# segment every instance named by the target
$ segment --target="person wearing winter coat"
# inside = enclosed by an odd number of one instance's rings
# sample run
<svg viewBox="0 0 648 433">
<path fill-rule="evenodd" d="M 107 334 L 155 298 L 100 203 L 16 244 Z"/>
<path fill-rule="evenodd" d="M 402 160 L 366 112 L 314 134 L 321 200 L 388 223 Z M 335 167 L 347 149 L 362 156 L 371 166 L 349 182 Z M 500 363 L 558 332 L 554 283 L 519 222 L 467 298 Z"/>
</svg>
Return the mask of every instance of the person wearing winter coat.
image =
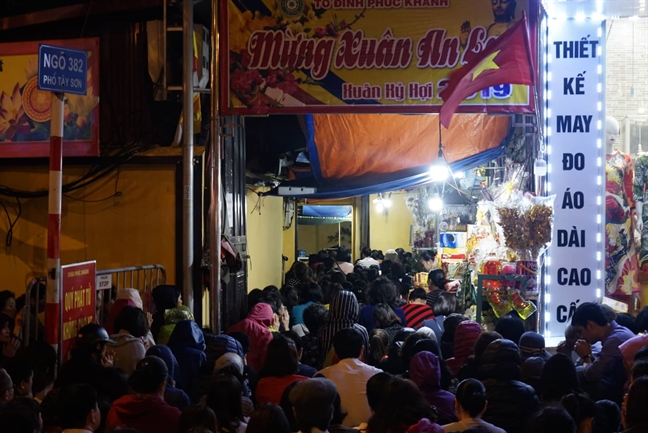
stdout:
<svg viewBox="0 0 648 433">
<path fill-rule="evenodd" d="M 454 375 L 458 374 L 460 368 L 465 365 L 468 358 L 473 352 L 474 347 L 477 340 L 482 333 L 482 329 L 479 323 L 472 321 L 463 321 L 457 326 L 454 337 L 454 346 L 453 357 L 446 360 L 447 365 L 449 366 Z"/>
<path fill-rule="evenodd" d="M 161 285 L 154 288 L 151 293 L 157 311 L 153 315 L 153 321 L 151 325 L 151 332 L 156 342 L 158 341 L 158 335 L 162 327 L 165 323 L 165 311 L 171 309 L 175 308 L 182 304 L 181 293 L 177 287 L 170 285 Z"/>
<path fill-rule="evenodd" d="M 227 333 L 238 332 L 244 332 L 250 339 L 250 350 L 247 355 L 247 364 L 254 370 L 258 372 L 263 366 L 268 345 L 273 338 L 269 329 L 274 323 L 274 314 L 272 308 L 269 304 L 261 303 L 257 303 L 251 310 L 245 319 L 233 325 L 229 328 Z"/>
<path fill-rule="evenodd" d="M 486 391 L 482 383 L 475 379 L 467 379 L 458 384 L 455 402 L 455 410 L 458 416 L 459 421 L 451 424 L 443 425 L 444 432 L 463 432 L 475 428 L 480 428 L 489 433 L 507 433 L 498 427 L 497 427 L 480 419 L 487 407 Z"/>
<path fill-rule="evenodd" d="M 167 404 L 163 398 L 168 378 L 168 371 L 163 360 L 154 356 L 142 358 L 128 381 L 133 393 L 124 396 L 114 402 L 106 420 L 106 428 L 109 432 L 116 428 L 130 428 L 135 429 L 141 433 L 177 433 L 180 414 L 180 410 Z"/>
<path fill-rule="evenodd" d="M 171 350 L 178 361 L 179 367 L 176 381 L 179 388 L 184 390 L 188 390 L 199 373 L 200 369 L 206 360 L 205 349 L 206 345 L 202 331 L 194 321 L 189 320 L 185 320 L 177 323 L 167 345 Z"/>
<path fill-rule="evenodd" d="M 518 347 L 514 342 L 504 339 L 499 339 L 490 343 L 482 355 L 482 361 L 479 372 L 482 381 L 486 389 L 486 398 L 488 402 L 488 406 L 483 416 L 484 420 L 503 429 L 508 433 L 523 433 L 525 424 L 538 408 L 539 402 L 534 389 L 520 381 L 520 366 L 521 360 Z"/>
<path fill-rule="evenodd" d="M 179 365 L 175 357 L 169 348 L 163 345 L 156 345 L 147 350 L 146 356 L 155 356 L 163 360 L 168 370 L 168 377 L 164 395 L 164 399 L 168 404 L 181 410 L 190 405 L 190 400 L 187 394 L 182 390 L 175 387 L 176 383 L 177 372 L 179 371 Z"/>
<path fill-rule="evenodd" d="M 425 351 L 419 353 L 414 356 L 410 364 L 409 373 L 409 378 L 416 384 L 428 403 L 437 409 L 439 415 L 438 424 L 445 424 L 457 421 L 457 417 L 455 413 L 454 396 L 452 393 L 441 389 L 441 368 L 439 360 L 435 354 Z"/>
<path fill-rule="evenodd" d="M 124 373 L 130 376 L 135 369 L 138 362 L 145 357 L 146 349 L 143 340 L 149 331 L 147 318 L 143 311 L 137 307 L 133 306 L 125 306 L 119 313 L 114 322 L 114 329 L 118 332 L 110 336 L 114 341 L 107 344 L 109 350 L 114 351 L 113 362 L 114 367 L 121 369 Z"/>
</svg>

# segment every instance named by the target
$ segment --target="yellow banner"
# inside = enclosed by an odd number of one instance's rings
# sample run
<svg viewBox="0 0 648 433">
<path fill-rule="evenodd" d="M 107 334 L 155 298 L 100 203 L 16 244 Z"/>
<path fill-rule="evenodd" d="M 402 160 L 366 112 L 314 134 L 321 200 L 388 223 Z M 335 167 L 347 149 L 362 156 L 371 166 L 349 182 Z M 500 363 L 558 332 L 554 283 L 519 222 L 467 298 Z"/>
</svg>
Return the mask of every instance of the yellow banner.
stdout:
<svg viewBox="0 0 648 433">
<path fill-rule="evenodd" d="M 230 0 L 228 13 L 229 27 L 224 43 L 230 57 L 223 64 L 222 75 L 230 94 L 224 92 L 222 106 L 230 112 L 241 113 L 388 112 L 437 113 L 443 102 L 439 96 L 451 72 L 467 63 L 473 57 L 483 51 L 490 40 L 499 36 L 527 13 L 530 25 L 531 43 L 535 59 L 535 8 L 536 0 Z M 532 93 L 528 87 L 505 85 L 487 89 L 466 100 L 460 108 L 459 112 L 529 112 L 532 108 Z"/>
</svg>

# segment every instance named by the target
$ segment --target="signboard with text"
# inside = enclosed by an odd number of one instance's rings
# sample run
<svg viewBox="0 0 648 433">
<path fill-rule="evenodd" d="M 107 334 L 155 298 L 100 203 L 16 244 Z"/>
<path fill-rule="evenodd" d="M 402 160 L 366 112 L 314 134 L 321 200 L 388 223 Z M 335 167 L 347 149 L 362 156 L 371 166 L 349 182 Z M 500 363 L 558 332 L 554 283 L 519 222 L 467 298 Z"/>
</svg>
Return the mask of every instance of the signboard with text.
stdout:
<svg viewBox="0 0 648 433">
<path fill-rule="evenodd" d="M 226 111 L 240 114 L 263 113 L 437 113 L 443 102 L 439 95 L 452 71 L 459 68 L 485 49 L 488 43 L 503 33 L 526 13 L 529 19 L 531 46 L 535 51 L 537 0 L 497 1 L 479 0 L 229 0 L 227 14 L 223 14 L 222 27 L 230 30 L 221 37 L 223 57 L 221 74 L 223 87 L 221 106 Z M 484 90 L 464 101 L 458 112 L 525 113 L 533 110 L 532 91 L 526 86 L 501 85 Z"/>
<path fill-rule="evenodd" d="M 68 358 L 68 354 L 74 343 L 78 330 L 85 325 L 95 321 L 95 307 L 96 297 L 95 293 L 96 275 L 96 261 L 90 261 L 69 265 L 61 266 L 62 304 L 61 303 L 62 313 L 62 332 L 61 359 L 65 362 Z"/>
<path fill-rule="evenodd" d="M 548 253 L 546 285 L 545 325 L 550 337 L 561 337 L 579 303 L 596 301 L 601 295 L 604 283 L 603 267 L 604 263 L 605 175 L 605 150 L 604 146 L 605 102 L 604 61 L 605 36 L 604 25 L 600 21 L 582 20 L 556 21 L 549 21 L 547 52 L 546 112 L 546 128 L 548 163 L 548 194 L 556 194 L 553 242 Z"/>
<path fill-rule="evenodd" d="M 54 92 L 84 95 L 87 93 L 87 52 L 63 47 L 44 44 L 40 44 L 38 55 L 38 88 L 41 90 Z"/>
</svg>

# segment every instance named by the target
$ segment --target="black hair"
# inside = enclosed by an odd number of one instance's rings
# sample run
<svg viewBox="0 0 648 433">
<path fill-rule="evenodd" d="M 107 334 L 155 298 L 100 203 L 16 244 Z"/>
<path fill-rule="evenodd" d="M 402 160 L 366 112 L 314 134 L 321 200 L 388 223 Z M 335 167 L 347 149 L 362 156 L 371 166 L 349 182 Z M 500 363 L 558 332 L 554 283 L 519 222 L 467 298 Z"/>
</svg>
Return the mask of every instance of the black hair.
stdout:
<svg viewBox="0 0 648 433">
<path fill-rule="evenodd" d="M 385 397 L 380 399 L 379 404 L 374 416 L 370 417 L 368 430 L 372 432 L 405 431 L 408 427 L 418 423 L 421 419 L 426 418 L 433 422 L 438 418 L 436 412 L 432 407 L 425 399 L 420 391 L 413 382 L 396 377 L 391 380 Z"/>
<path fill-rule="evenodd" d="M 572 318 L 571 325 L 576 326 L 586 327 L 589 320 L 600 326 L 604 326 L 610 323 L 600 304 L 586 302 L 578 306 Z"/>
<path fill-rule="evenodd" d="M 248 311 L 250 311 L 259 301 L 264 294 L 264 292 L 258 288 L 251 290 L 247 295 L 247 301 Z"/>
<path fill-rule="evenodd" d="M 457 306 L 457 299 L 455 294 L 444 291 L 440 293 L 437 299 L 434 304 L 433 309 L 435 316 L 448 316 L 456 312 Z"/>
<path fill-rule="evenodd" d="M 200 404 L 188 406 L 183 409 L 178 422 L 178 432 L 185 433 L 197 431 L 201 432 L 206 430 L 215 433 L 218 429 L 219 425 L 217 421 L 216 415 L 212 409 L 208 405 Z"/>
<path fill-rule="evenodd" d="M 600 400 L 595 403 L 597 409 L 597 413 L 594 420 L 594 433 L 616 433 L 619 429 L 621 422 L 621 415 L 619 406 L 615 402 L 608 400 Z"/>
<path fill-rule="evenodd" d="M 128 383 L 134 392 L 145 394 L 155 394 L 160 388 L 168 379 L 168 370 L 163 360 L 155 356 L 147 356 L 137 363 L 136 368 L 129 378 Z"/>
<path fill-rule="evenodd" d="M 341 404 L 341 396 L 337 392 L 333 404 L 333 416 L 331 420 L 330 425 L 334 426 L 341 425 L 348 414 L 342 409 Z"/>
<path fill-rule="evenodd" d="M 292 340 L 276 333 L 273 340 L 269 343 L 266 354 L 266 359 L 260 372 L 260 376 L 267 377 L 281 377 L 294 374 L 298 371 L 298 356 L 295 344 Z"/>
<path fill-rule="evenodd" d="M 364 346 L 364 340 L 362 335 L 356 328 L 345 328 L 336 333 L 333 339 L 333 347 L 338 358 L 341 360 L 349 358 L 359 358 Z"/>
<path fill-rule="evenodd" d="M 525 331 L 524 322 L 518 317 L 511 315 L 506 315 L 499 318 L 497 322 L 495 327 L 495 331 L 501 335 L 503 339 L 507 339 L 512 341 L 518 345 L 520 338 Z"/>
<path fill-rule="evenodd" d="M 631 374 L 631 378 L 633 382 L 640 377 L 648 376 L 648 360 L 643 359 L 635 362 L 632 368 Z M 13 376 L 12 379 L 13 381 Z"/>
<path fill-rule="evenodd" d="M 409 299 L 410 301 L 419 300 L 426 300 L 426 291 L 422 288 L 415 288 L 415 289 L 411 291 L 409 295 Z"/>
<path fill-rule="evenodd" d="M 341 247 L 337 250 L 336 259 L 339 262 L 351 262 L 351 255 L 349 251 L 346 247 Z"/>
<path fill-rule="evenodd" d="M 285 337 L 291 339 L 294 343 L 298 353 L 303 349 L 303 346 L 301 338 L 297 333 L 291 330 L 290 330 L 280 333 Z"/>
<path fill-rule="evenodd" d="M 488 331 L 486 332 L 482 332 L 476 341 L 473 352 L 474 360 L 479 363 L 481 362 L 481 358 L 488 345 L 492 342 L 498 339 L 503 339 L 502 335 L 494 331 Z"/>
<path fill-rule="evenodd" d="M 279 406 L 280 406 L 290 426 L 290 431 L 295 432 L 299 430 L 296 422 L 295 415 L 293 410 L 293 406 L 290 400 L 290 394 L 293 389 L 299 384 L 299 381 L 295 381 L 288 385 L 284 390 L 282 394 Z"/>
<path fill-rule="evenodd" d="M 296 288 L 290 285 L 285 285 L 281 288 L 280 293 L 283 305 L 290 310 L 299 303 L 299 297 L 298 292 Z"/>
<path fill-rule="evenodd" d="M 372 251 L 370 247 L 366 246 L 362 248 L 361 253 L 361 254 L 363 258 L 367 257 L 371 257 Z"/>
<path fill-rule="evenodd" d="M 601 308 L 607 319 L 608 324 L 609 323 L 613 320 L 616 320 L 617 316 L 616 312 L 612 307 L 608 305 L 603 304 L 602 303 Z"/>
<path fill-rule="evenodd" d="M 437 251 L 436 249 L 432 249 L 432 250 L 422 252 L 419 257 L 419 260 L 424 261 L 434 261 L 437 255 Z"/>
<path fill-rule="evenodd" d="M 8 300 L 13 298 L 15 301 L 16 297 L 16 294 L 8 290 L 3 290 L 5 291 L 0 291 L 0 311 L 2 311 L 5 307 L 6 303 Z"/>
<path fill-rule="evenodd" d="M 390 276 L 393 262 L 390 260 L 386 259 L 381 262 L 380 265 L 381 274 L 384 276 Z"/>
<path fill-rule="evenodd" d="M 391 374 L 385 372 L 381 372 L 374 375 L 367 381 L 366 388 L 366 394 L 369 406 L 372 410 L 376 411 L 381 405 L 381 401 L 386 398 L 388 389 L 393 377 Z"/>
<path fill-rule="evenodd" d="M 637 323 L 636 319 L 631 314 L 627 313 L 618 313 L 616 317 L 616 321 L 620 326 L 624 326 L 636 335 L 640 332 Z"/>
<path fill-rule="evenodd" d="M 395 313 L 391 306 L 383 303 L 378 303 L 380 304 L 375 305 L 373 313 L 374 325 L 375 328 L 383 329 L 388 328 L 395 325 L 401 324 L 401 320 Z"/>
<path fill-rule="evenodd" d="M 331 304 L 339 292 L 343 291 L 345 289 L 339 284 L 329 283 L 324 286 L 324 298 L 323 302 L 326 304 Z"/>
<path fill-rule="evenodd" d="M 279 314 L 280 309 L 282 305 L 281 301 L 281 297 L 278 292 L 275 293 L 264 293 L 259 299 L 257 304 L 266 304 L 270 306 L 274 314 Z"/>
<path fill-rule="evenodd" d="M 391 266 L 391 273 L 392 277 L 397 278 L 402 278 L 406 276 L 405 266 L 402 263 L 398 262 L 393 262 Z"/>
<path fill-rule="evenodd" d="M 401 347 L 400 353 L 403 365 L 407 371 L 409 369 L 409 365 L 412 359 L 416 353 L 414 352 L 414 348 L 417 343 L 422 340 L 428 340 L 433 341 L 428 337 L 422 334 L 418 333 L 413 333 L 406 337 Z"/>
<path fill-rule="evenodd" d="M 561 404 L 568 412 L 578 427 L 583 421 L 596 417 L 596 406 L 594 402 L 588 398 L 582 395 L 572 393 L 563 397 L 561 400 Z"/>
<path fill-rule="evenodd" d="M 310 305 L 304 310 L 303 314 L 303 318 L 304 324 L 308 329 L 310 334 L 316 335 L 319 331 L 322 326 L 328 322 L 330 313 L 321 303 L 315 303 Z"/>
<path fill-rule="evenodd" d="M 643 376 L 635 380 L 630 387 L 626 403 L 625 427 L 628 429 L 638 425 L 648 425 L 648 412 L 646 409 L 646 401 L 648 401 L 648 377 Z"/>
<path fill-rule="evenodd" d="M 219 429 L 231 432 L 236 432 L 243 419 L 241 397 L 243 390 L 242 384 L 235 376 L 226 374 L 218 374 L 212 380 L 206 398 L 206 404 L 215 412 Z"/>
<path fill-rule="evenodd" d="M 487 402 L 486 399 L 486 391 L 484 386 L 480 381 L 471 378 L 463 381 L 458 385 L 456 393 L 456 399 L 464 410 L 473 418 L 474 418 L 484 411 Z"/>
<path fill-rule="evenodd" d="M 114 320 L 114 330 L 118 333 L 121 329 L 128 331 L 131 336 L 138 338 L 145 337 L 149 331 L 149 323 L 146 315 L 140 308 L 133 306 L 124 306 Z"/>
<path fill-rule="evenodd" d="M 246 431 L 246 433 L 265 433 L 269 432 L 276 433 L 290 433 L 291 431 L 290 425 L 282 409 L 278 406 L 271 404 L 264 404 L 264 405 L 256 409 L 251 415 Z"/>
<path fill-rule="evenodd" d="M 635 362 L 639 360 L 648 359 L 648 346 L 646 346 L 642 348 L 635 354 L 634 359 Z"/>
<path fill-rule="evenodd" d="M 58 420 L 62 429 L 81 429 L 85 427 L 87 418 L 90 412 L 98 408 L 98 400 L 97 393 L 91 385 L 85 384 L 67 385 L 59 390 L 56 401 L 56 410 L 58 414 Z"/>
<path fill-rule="evenodd" d="M 299 296 L 299 301 L 301 305 L 308 302 L 321 303 L 324 297 L 322 289 L 319 284 L 312 282 L 314 283 L 305 283 L 301 286 Z"/>
<path fill-rule="evenodd" d="M 539 411 L 531 418 L 525 431 L 529 433 L 544 433 L 548 432 L 557 433 L 576 433 L 577 429 L 576 425 L 574 421 L 566 410 L 559 406 L 547 406 Z"/>
<path fill-rule="evenodd" d="M 567 395 L 574 393 L 578 393 L 580 389 L 576 368 L 573 362 L 568 356 L 561 353 L 557 353 L 549 358 L 544 364 L 540 377 L 542 398 L 544 402 L 558 401 Z"/>
<path fill-rule="evenodd" d="M 40 406 L 33 399 L 25 397 L 16 397 L 8 403 L 6 407 L 0 412 L 0 424 L 3 428 L 3 431 L 14 433 L 27 433 L 40 432 L 41 427 L 40 416 Z"/>
<path fill-rule="evenodd" d="M 397 295 L 396 289 L 393 283 L 386 277 L 380 277 L 371 283 L 367 293 L 367 302 L 372 305 L 375 305 L 381 303 L 386 304 L 390 306 L 394 305 Z"/>
<path fill-rule="evenodd" d="M 248 354 L 250 350 L 250 343 L 251 345 L 250 339 L 248 335 L 241 331 L 233 331 L 226 335 L 228 335 L 236 340 L 241 344 L 242 348 L 244 354 Z"/>
<path fill-rule="evenodd" d="M 11 378 L 12 382 L 16 389 L 23 382 L 28 382 L 33 377 L 34 371 L 32 363 L 25 355 L 19 355 L 9 359 L 5 366 L 7 372 Z"/>
<path fill-rule="evenodd" d="M 23 350 L 23 356 L 30 361 L 33 367 L 34 373 L 32 391 L 34 395 L 42 391 L 55 381 L 55 377 L 58 360 L 58 357 L 53 347 L 42 340 L 37 340 L 29 343 L 31 344 Z"/>
</svg>

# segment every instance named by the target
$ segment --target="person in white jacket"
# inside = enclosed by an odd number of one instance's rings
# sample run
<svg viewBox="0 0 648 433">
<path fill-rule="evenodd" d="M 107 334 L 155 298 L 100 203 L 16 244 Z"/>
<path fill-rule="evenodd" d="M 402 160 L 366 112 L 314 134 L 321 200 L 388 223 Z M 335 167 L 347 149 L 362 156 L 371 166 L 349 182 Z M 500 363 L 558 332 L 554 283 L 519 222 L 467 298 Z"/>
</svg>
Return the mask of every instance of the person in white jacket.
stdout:
<svg viewBox="0 0 648 433">
<path fill-rule="evenodd" d="M 114 329 L 118 332 L 110 337 L 116 342 L 112 343 L 108 343 L 108 349 L 114 352 L 113 365 L 121 370 L 129 376 L 135 369 L 138 362 L 146 356 L 146 349 L 144 341 L 149 331 L 148 319 L 143 311 L 136 307 L 130 306 L 126 306 L 118 314 L 114 322 Z"/>
</svg>

